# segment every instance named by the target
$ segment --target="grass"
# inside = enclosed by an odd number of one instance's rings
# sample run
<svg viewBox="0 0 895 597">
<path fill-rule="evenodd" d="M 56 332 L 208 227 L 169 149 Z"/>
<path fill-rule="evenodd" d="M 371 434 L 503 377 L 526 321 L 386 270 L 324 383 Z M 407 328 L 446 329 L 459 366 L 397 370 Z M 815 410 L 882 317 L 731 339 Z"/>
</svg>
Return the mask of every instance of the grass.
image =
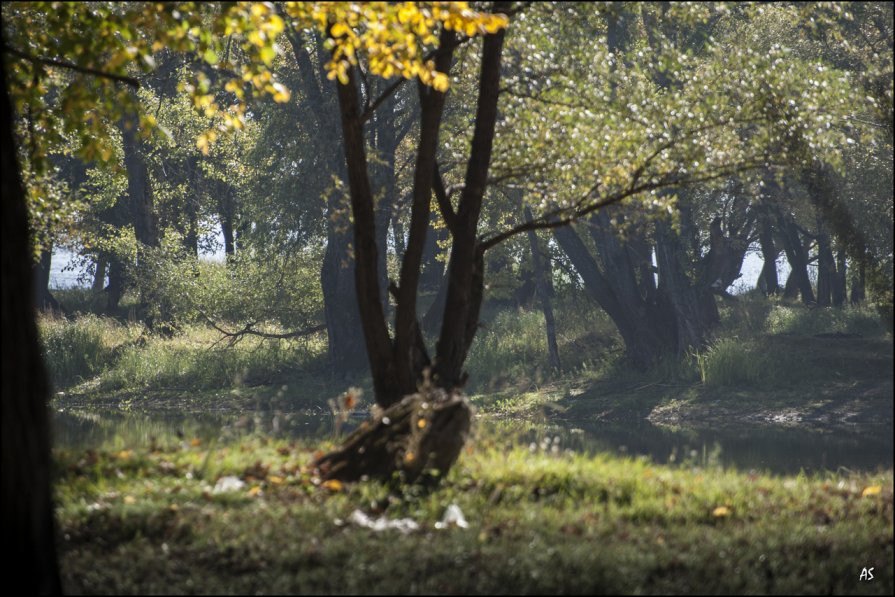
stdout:
<svg viewBox="0 0 895 597">
<path fill-rule="evenodd" d="M 275 388 L 311 373 L 321 378 L 321 360 L 326 348 L 319 337 L 297 342 L 265 340 L 249 337 L 232 346 L 222 342 L 220 334 L 210 328 L 199 326 L 189 327 L 174 337 L 147 335 L 142 325 L 122 323 L 115 319 L 87 314 L 70 319 L 42 316 L 39 323 L 45 358 L 55 387 L 76 394 L 103 396 L 133 393 L 188 392 L 192 393 L 213 390 L 231 390 L 247 387 L 263 386 Z M 310 388 L 318 388 L 326 383 L 319 379 L 320 383 L 310 383 Z"/>
<path fill-rule="evenodd" d="M 321 485 L 307 468 L 312 446 L 256 439 L 219 446 L 187 441 L 149 449 L 120 449 L 56 454 L 61 477 L 56 485 L 65 588 L 71 593 L 534 593 L 891 593 L 893 588 L 893 473 L 774 477 L 713 468 L 655 466 L 647 461 L 505 448 L 499 437 L 477 437 L 437 492 L 423 495 L 411 490 L 391 494 L 384 486 L 370 482 L 347 486 Z M 349 522 L 354 510 L 391 519 L 411 518 L 421 529 L 404 535 L 396 531 L 376 532 Z M 437 530 L 434 525 L 452 503 L 461 509 L 470 527 Z M 237 476 L 246 486 L 232 493 L 214 493 L 215 484 L 224 476 Z M 874 583 L 857 582 L 862 567 L 876 567 Z"/>
<path fill-rule="evenodd" d="M 507 416 L 528 416 L 540 412 L 566 417 L 643 419 L 672 424 L 738 424 L 749 421 L 765 424 L 778 420 L 783 412 L 787 424 L 833 425 L 890 414 L 892 341 L 884 313 L 875 307 L 847 307 L 843 309 L 809 309 L 802 306 L 747 296 L 722 308 L 723 323 L 710 345 L 684 359 L 667 358 L 650 371 L 636 371 L 625 364 L 622 345 L 610 321 L 599 310 L 568 297 L 556 301 L 557 329 L 563 372 L 553 371 L 547 365 L 543 317 L 538 309 L 490 308 L 483 313 L 483 323 L 467 361 L 471 381 L 467 390 L 480 410 Z M 42 319 L 48 362 L 57 386 L 75 399 L 110 407 L 178 409 L 182 410 L 267 408 L 285 401 L 293 408 L 318 407 L 353 384 L 369 389 L 370 379 L 352 375 L 336 380 L 327 372 L 324 334 L 295 343 L 247 338 L 229 347 L 214 329 L 194 325 L 173 338 L 145 334 L 140 326 L 88 315 L 69 320 Z"/>
<path fill-rule="evenodd" d="M 63 389 L 91 378 L 105 371 L 116 360 L 118 352 L 126 345 L 136 340 L 140 332 L 139 326 L 123 325 L 114 320 L 87 314 L 70 320 L 59 317 L 43 316 L 38 321 L 45 358 L 53 385 L 58 389 Z"/>
</svg>

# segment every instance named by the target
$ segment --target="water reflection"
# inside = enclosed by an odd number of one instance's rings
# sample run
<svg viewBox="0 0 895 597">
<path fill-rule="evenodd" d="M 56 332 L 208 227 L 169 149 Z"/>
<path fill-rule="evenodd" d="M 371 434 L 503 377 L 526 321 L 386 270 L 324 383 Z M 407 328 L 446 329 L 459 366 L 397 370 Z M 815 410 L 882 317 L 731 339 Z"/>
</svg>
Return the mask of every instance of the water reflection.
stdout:
<svg viewBox="0 0 895 597">
<path fill-rule="evenodd" d="M 590 454 L 603 452 L 648 458 L 657 463 L 691 464 L 701 466 L 718 464 L 743 470 L 762 470 L 780 474 L 845 469 L 868 471 L 893 467 L 893 437 L 890 428 L 882 426 L 853 433 L 821 433 L 797 429 L 757 428 L 714 430 L 673 430 L 654 426 L 645 421 L 618 423 L 543 423 L 485 419 L 477 421 L 483 437 L 494 437 L 525 446 L 534 451 L 558 452 L 568 450 Z M 113 449 L 169 444 L 197 439 L 204 444 L 213 440 L 226 441 L 254 435 L 284 438 L 325 439 L 348 433 L 361 419 L 355 418 L 342 425 L 331 415 L 302 412 L 258 411 L 240 415 L 217 413 L 196 414 L 95 412 L 76 410 L 65 410 L 54 413 L 54 441 L 57 448 L 80 449 L 103 446 Z"/>
<path fill-rule="evenodd" d="M 617 454 L 646 457 L 657 463 L 693 464 L 698 466 L 717 465 L 744 470 L 767 471 L 780 474 L 809 473 L 843 468 L 860 471 L 872 471 L 893 468 L 893 437 L 891 427 L 880 426 L 849 433 L 825 433 L 800 429 L 749 427 L 719 430 L 703 429 L 674 430 L 655 426 L 645 421 L 619 423 L 581 423 L 560 425 L 521 423 L 501 423 L 509 432 L 514 433 L 533 450 L 568 450 L 592 454 L 606 451 Z"/>
</svg>

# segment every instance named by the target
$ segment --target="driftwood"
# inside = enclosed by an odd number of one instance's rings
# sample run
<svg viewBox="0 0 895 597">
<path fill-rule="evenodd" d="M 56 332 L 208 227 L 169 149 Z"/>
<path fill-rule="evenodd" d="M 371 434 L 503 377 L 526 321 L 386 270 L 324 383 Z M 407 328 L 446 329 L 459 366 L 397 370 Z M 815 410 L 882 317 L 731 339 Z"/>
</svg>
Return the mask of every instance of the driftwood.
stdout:
<svg viewBox="0 0 895 597">
<path fill-rule="evenodd" d="M 348 437 L 340 448 L 321 457 L 314 464 L 323 480 L 355 481 L 365 479 L 411 483 L 435 483 L 447 473 L 456 460 L 467 438 L 472 418 L 472 409 L 463 393 L 448 393 L 439 388 L 425 388 L 418 393 L 410 395 L 366 421 Z"/>
</svg>

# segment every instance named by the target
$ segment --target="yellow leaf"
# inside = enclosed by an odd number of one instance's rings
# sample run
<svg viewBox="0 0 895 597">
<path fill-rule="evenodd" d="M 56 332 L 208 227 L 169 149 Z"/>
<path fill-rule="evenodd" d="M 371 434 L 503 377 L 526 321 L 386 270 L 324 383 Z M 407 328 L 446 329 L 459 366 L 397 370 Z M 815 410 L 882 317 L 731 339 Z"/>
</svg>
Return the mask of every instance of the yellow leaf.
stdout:
<svg viewBox="0 0 895 597">
<path fill-rule="evenodd" d="M 714 509 L 712 513 L 713 517 L 724 517 L 729 516 L 731 512 L 729 508 L 725 506 L 719 506 Z"/>
<path fill-rule="evenodd" d="M 116 455 L 118 459 L 123 459 L 121 460 L 129 459 L 132 454 L 132 450 L 122 450 Z"/>
<path fill-rule="evenodd" d="M 447 91 L 449 84 L 449 79 L 445 73 L 435 72 L 432 82 L 432 87 L 438 91 L 443 92 Z"/>
<path fill-rule="evenodd" d="M 261 494 L 261 490 L 260 486 L 254 486 L 248 491 L 248 495 L 252 497 L 255 497 L 260 495 Z"/>
<path fill-rule="evenodd" d="M 284 23 L 281 17 L 277 15 L 273 15 L 270 17 L 269 24 L 270 30 L 275 34 L 281 33 L 284 29 Z"/>
<path fill-rule="evenodd" d="M 338 480 L 332 479 L 326 481 L 322 483 L 322 487 L 328 490 L 335 492 L 341 491 L 344 487 L 343 483 Z"/>
<path fill-rule="evenodd" d="M 862 493 L 862 497 L 866 497 L 880 494 L 882 489 L 878 484 L 873 486 L 869 486 L 864 489 Z"/>
<path fill-rule="evenodd" d="M 348 27 L 342 23 L 337 23 L 332 26 L 331 31 L 331 35 L 336 38 L 348 33 Z"/>
<path fill-rule="evenodd" d="M 290 100 L 291 95 L 289 91 L 286 87 L 279 83 L 273 83 L 270 87 L 273 91 L 273 100 L 278 103 L 284 103 Z"/>
<path fill-rule="evenodd" d="M 198 447 L 200 444 L 201 446 L 201 440 L 198 438 L 194 438 L 190 441 L 190 445 L 193 447 Z"/>
<path fill-rule="evenodd" d="M 131 505 L 136 503 L 136 499 L 132 496 L 128 495 L 126 497 L 125 495 L 124 500 L 123 500 L 125 504 Z"/>
<path fill-rule="evenodd" d="M 273 484 L 278 485 L 283 483 L 284 479 L 280 476 L 273 475 L 269 477 L 268 476 L 268 481 Z"/>
</svg>

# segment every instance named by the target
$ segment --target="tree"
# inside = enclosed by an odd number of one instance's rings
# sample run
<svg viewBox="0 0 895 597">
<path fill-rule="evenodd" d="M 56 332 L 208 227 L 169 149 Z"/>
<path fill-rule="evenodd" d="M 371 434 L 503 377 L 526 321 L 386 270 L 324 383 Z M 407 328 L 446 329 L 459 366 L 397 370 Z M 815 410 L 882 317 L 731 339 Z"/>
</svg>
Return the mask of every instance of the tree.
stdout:
<svg viewBox="0 0 895 597">
<path fill-rule="evenodd" d="M 49 389 L 40 351 L 34 313 L 34 300 L 25 193 L 15 151 L 3 151 L 2 165 L 3 253 L 2 266 L 2 380 L 3 528 L 5 551 L 11 558 L 10 569 L 16 570 L 17 585 L 41 594 L 53 594 L 62 592 L 55 547 L 54 521 L 51 491 L 50 440 L 50 424 L 47 404 Z M 3 83 L 2 100 L 2 142 L 4 147 L 14 148 L 12 105 L 7 90 L 5 60 L 0 66 Z"/>
</svg>

